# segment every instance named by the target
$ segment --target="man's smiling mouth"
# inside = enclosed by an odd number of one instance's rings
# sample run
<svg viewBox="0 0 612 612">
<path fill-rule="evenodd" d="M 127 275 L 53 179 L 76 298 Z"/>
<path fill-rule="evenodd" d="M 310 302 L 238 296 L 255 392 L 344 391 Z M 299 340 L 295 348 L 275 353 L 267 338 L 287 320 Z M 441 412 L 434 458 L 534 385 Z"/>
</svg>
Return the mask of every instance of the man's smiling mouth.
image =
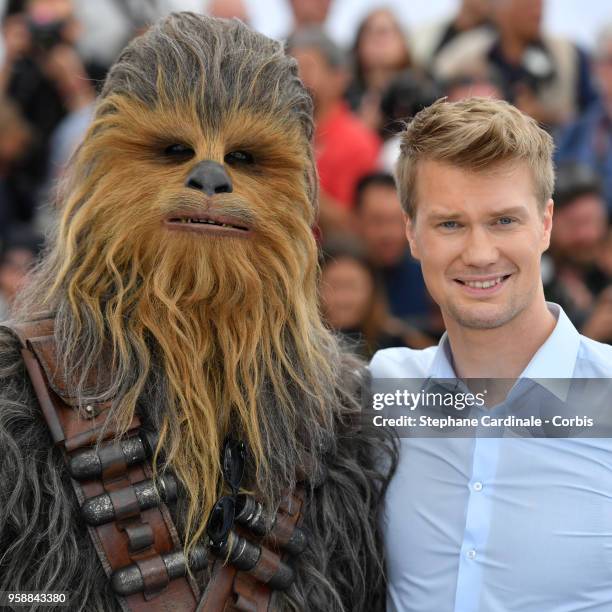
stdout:
<svg viewBox="0 0 612 612">
<path fill-rule="evenodd" d="M 466 292 L 472 295 L 487 295 L 495 293 L 501 289 L 512 274 L 503 274 L 495 276 L 491 275 L 479 278 L 475 277 L 462 277 L 453 279 L 456 283 L 462 286 Z"/>
<path fill-rule="evenodd" d="M 492 287 L 503 282 L 508 279 L 512 275 L 509 274 L 505 275 L 501 275 L 493 278 L 489 278 L 480 280 L 473 280 L 455 278 L 454 280 L 464 285 L 474 288 L 484 289 Z"/>
</svg>

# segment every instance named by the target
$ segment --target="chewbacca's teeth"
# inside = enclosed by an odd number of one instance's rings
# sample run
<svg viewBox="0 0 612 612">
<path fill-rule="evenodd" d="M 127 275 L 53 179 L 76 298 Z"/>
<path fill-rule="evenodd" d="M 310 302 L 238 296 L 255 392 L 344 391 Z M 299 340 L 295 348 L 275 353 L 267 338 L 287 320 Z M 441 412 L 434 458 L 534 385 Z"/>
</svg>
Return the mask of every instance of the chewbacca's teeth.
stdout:
<svg viewBox="0 0 612 612">
<path fill-rule="evenodd" d="M 186 224 L 207 224 L 212 225 L 217 227 L 221 227 L 246 231 L 246 228 L 235 226 L 225 223 L 218 222 L 210 219 L 186 218 L 177 218 L 169 220 L 172 222 Z"/>
</svg>

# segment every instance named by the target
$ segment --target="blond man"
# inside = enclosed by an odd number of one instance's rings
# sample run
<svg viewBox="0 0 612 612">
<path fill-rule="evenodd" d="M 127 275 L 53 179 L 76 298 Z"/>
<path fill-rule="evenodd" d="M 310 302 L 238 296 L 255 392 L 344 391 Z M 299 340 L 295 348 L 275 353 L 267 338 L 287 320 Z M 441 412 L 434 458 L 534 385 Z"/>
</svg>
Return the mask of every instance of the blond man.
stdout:
<svg viewBox="0 0 612 612">
<path fill-rule="evenodd" d="M 552 140 L 535 122 L 505 102 L 475 98 L 455 103 L 440 101 L 419 113 L 404 131 L 396 178 L 407 223 L 407 235 L 413 255 L 420 260 L 427 288 L 441 309 L 447 331 L 438 346 L 423 350 L 391 349 L 378 352 L 370 365 L 374 378 L 441 378 L 538 379 L 553 394 L 560 394 L 559 387 L 542 379 L 612 378 L 612 347 L 581 337 L 560 307 L 545 301 L 540 274 L 540 255 L 548 248 L 553 216 Z M 400 463 L 386 496 L 384 531 L 388 565 L 388 610 L 407 612 L 609 612 L 612 608 L 612 445 L 610 439 L 473 437 L 403 438 Z M 487 402 L 490 415 L 500 414 L 516 390 L 512 387 L 503 403 Z"/>
</svg>

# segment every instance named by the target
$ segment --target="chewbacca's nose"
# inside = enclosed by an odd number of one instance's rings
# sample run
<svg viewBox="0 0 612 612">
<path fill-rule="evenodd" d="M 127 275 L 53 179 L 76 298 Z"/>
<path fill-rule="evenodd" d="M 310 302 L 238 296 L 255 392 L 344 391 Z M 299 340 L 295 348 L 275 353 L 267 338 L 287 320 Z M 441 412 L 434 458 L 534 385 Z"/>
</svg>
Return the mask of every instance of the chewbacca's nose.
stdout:
<svg viewBox="0 0 612 612">
<path fill-rule="evenodd" d="M 199 190 L 209 196 L 221 193 L 231 193 L 233 190 L 232 181 L 222 165 L 214 161 L 207 160 L 198 163 L 190 172 L 185 182 L 185 186 L 191 188 Z"/>
</svg>

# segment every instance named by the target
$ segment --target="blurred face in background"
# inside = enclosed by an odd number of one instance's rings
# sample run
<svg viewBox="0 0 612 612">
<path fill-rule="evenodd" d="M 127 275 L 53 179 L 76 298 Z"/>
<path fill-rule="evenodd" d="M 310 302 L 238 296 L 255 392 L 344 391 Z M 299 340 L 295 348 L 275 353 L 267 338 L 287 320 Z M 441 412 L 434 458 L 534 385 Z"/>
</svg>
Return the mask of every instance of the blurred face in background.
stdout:
<svg viewBox="0 0 612 612">
<path fill-rule="evenodd" d="M 54 44 L 62 42 L 70 44 L 75 44 L 81 32 L 79 23 L 74 15 L 74 8 L 72 0 L 30 0 L 27 4 L 27 12 L 34 37 L 34 41 L 42 45 L 41 50 L 47 50 Z"/>
<path fill-rule="evenodd" d="M 6 253 L 0 267 L 0 291 L 8 303 L 12 304 L 16 295 L 26 281 L 28 273 L 34 262 L 34 255 L 30 250 L 23 248 L 13 248 Z"/>
<path fill-rule="evenodd" d="M 516 37 L 526 43 L 538 40 L 540 38 L 543 8 L 543 0 L 493 0 L 493 16 L 496 23 L 503 32 L 510 32 Z"/>
<path fill-rule="evenodd" d="M 73 13 L 73 4 L 71 0 L 28 0 L 27 7 L 28 13 L 42 22 L 48 22 L 65 20 L 71 17 Z"/>
<path fill-rule="evenodd" d="M 329 104 L 341 98 L 347 83 L 347 76 L 344 68 L 331 66 L 322 52 L 315 47 L 303 47 L 292 50 L 292 54 L 298 62 L 299 76 L 312 96 L 316 111 L 318 107 Z"/>
<path fill-rule="evenodd" d="M 292 9 L 296 29 L 308 25 L 322 25 L 326 20 L 331 4 L 331 0 L 291 0 L 290 4 Z"/>
<path fill-rule="evenodd" d="M 407 67 L 410 62 L 407 44 L 398 21 L 391 11 L 384 9 L 373 11 L 365 20 L 359 35 L 357 47 L 357 54 L 363 69 L 368 70 L 377 68 L 396 69 Z"/>
<path fill-rule="evenodd" d="M 551 242 L 551 250 L 557 258 L 573 263 L 588 264 L 594 260 L 606 235 L 607 229 L 607 219 L 604 201 L 598 194 L 584 194 L 567 203 L 562 207 L 555 210 L 555 219 L 552 231 Z"/>
<path fill-rule="evenodd" d="M 463 0 L 462 5 L 462 9 L 471 15 L 475 21 L 483 21 L 488 20 L 491 14 L 492 0 Z"/>
<path fill-rule="evenodd" d="M 248 25 L 249 22 L 249 16 L 243 0 L 212 0 L 208 5 L 208 14 L 214 17 L 229 19 L 236 17 Z"/>
<path fill-rule="evenodd" d="M 344 330 L 357 328 L 363 323 L 370 309 L 374 290 L 374 284 L 370 272 L 357 260 L 348 256 L 344 256 L 328 262 L 322 270 L 320 292 L 322 310 L 325 318 L 330 326 L 335 329 Z"/>
<path fill-rule="evenodd" d="M 407 248 L 404 217 L 395 187 L 380 185 L 371 185 L 364 190 L 358 214 L 358 222 L 362 238 L 368 253 L 368 257 L 373 264 L 379 267 L 388 267 L 398 263 L 402 259 Z"/>
</svg>

